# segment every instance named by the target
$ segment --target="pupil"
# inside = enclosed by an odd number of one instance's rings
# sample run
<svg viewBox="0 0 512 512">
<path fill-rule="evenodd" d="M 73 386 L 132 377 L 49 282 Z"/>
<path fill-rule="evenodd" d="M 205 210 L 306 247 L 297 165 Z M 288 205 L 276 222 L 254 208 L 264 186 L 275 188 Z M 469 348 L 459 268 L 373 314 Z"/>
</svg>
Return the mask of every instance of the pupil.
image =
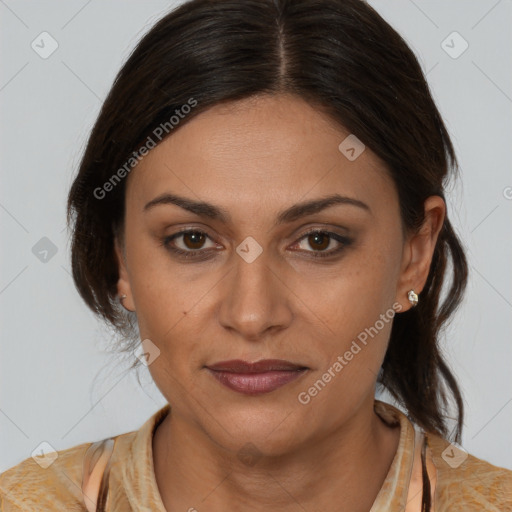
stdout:
<svg viewBox="0 0 512 512">
<path fill-rule="evenodd" d="M 197 249 L 201 246 L 203 242 L 204 236 L 202 233 L 196 232 L 192 232 L 190 233 L 185 234 L 184 238 L 185 242 L 187 239 L 192 240 L 191 244 L 186 244 L 187 246 L 191 245 L 193 246 L 188 248 L 193 248 Z"/>
<path fill-rule="evenodd" d="M 318 239 L 320 239 L 320 245 L 322 246 L 317 248 L 324 249 L 328 246 L 329 242 L 329 237 L 322 233 L 316 233 L 312 235 L 310 235 L 310 239 L 314 239 L 313 245 L 316 244 L 318 245 Z M 322 241 L 324 242 L 322 245 Z"/>
</svg>

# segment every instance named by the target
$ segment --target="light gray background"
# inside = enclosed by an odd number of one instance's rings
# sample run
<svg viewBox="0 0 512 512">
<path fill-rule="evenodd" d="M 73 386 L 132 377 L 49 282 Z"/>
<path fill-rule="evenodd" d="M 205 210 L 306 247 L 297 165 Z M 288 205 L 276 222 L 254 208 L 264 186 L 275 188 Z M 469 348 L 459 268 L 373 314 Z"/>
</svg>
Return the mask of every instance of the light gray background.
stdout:
<svg viewBox="0 0 512 512">
<path fill-rule="evenodd" d="M 133 373 L 124 372 L 128 365 L 103 350 L 111 336 L 81 301 L 71 281 L 65 214 L 66 195 L 93 122 L 120 66 L 143 33 L 176 3 L 167 1 L 88 0 L 44 1 L 0 0 L 0 31 L 1 185 L 0 194 L 1 252 L 0 300 L 1 330 L 0 369 L 0 472 L 22 461 L 44 440 L 59 450 L 139 428 L 165 401 L 146 371 L 140 388 Z M 418 55 L 455 144 L 463 173 L 462 182 L 448 190 L 448 213 L 468 249 L 471 277 L 465 304 L 446 332 L 445 350 L 464 393 L 467 412 L 462 445 L 469 453 L 512 470 L 512 393 L 511 372 L 512 350 L 512 244 L 511 240 L 512 186 L 511 162 L 512 90 L 511 82 L 512 10 L 511 0 L 468 1 L 375 0 L 370 2 L 405 38 Z M 48 59 L 42 59 L 30 46 L 43 30 L 49 32 L 60 46 Z M 469 43 L 469 48 L 455 60 L 440 45 L 455 30 Z M 58 252 L 44 264 L 31 250 L 42 237 L 50 238 Z M 461 41 L 447 42 L 457 50 Z"/>
</svg>

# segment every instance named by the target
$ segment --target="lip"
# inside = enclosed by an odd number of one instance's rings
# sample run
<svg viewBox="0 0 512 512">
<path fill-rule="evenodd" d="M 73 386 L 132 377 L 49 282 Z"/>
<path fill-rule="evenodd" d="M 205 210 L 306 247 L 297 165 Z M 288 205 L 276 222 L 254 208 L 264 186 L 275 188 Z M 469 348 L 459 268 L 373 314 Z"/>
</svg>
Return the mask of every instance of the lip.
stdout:
<svg viewBox="0 0 512 512">
<path fill-rule="evenodd" d="M 241 360 L 233 360 L 220 362 L 206 367 L 211 375 L 224 385 L 233 390 L 244 394 L 253 395 L 271 392 L 298 378 L 308 371 L 308 368 L 288 361 L 272 359 L 273 360 L 263 360 L 252 363 Z"/>
<path fill-rule="evenodd" d="M 277 359 L 272 359 L 260 360 L 253 363 L 238 359 L 235 360 L 223 361 L 207 366 L 210 370 L 238 373 L 260 373 L 272 371 L 292 371 L 307 368 L 303 365 L 297 364 L 285 360 Z"/>
</svg>

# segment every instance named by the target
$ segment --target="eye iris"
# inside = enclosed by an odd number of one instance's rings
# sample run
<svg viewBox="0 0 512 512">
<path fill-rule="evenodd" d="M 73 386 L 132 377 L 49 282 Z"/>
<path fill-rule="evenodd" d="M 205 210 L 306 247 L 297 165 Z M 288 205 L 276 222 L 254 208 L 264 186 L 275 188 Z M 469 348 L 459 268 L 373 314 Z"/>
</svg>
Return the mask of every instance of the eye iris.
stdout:
<svg viewBox="0 0 512 512">
<path fill-rule="evenodd" d="M 330 237 L 323 233 L 314 233 L 310 235 L 309 234 L 308 241 L 313 248 L 322 249 L 324 249 L 328 247 L 330 239 Z M 320 247 L 318 247 L 318 244 L 320 244 Z M 315 246 L 317 243 L 316 248 Z"/>
<path fill-rule="evenodd" d="M 196 232 L 188 232 L 190 233 L 185 233 L 183 236 L 183 240 L 186 246 L 190 249 L 199 249 L 204 243 L 205 236 L 204 233 Z M 191 244 L 187 243 L 187 240 L 192 240 Z"/>
</svg>

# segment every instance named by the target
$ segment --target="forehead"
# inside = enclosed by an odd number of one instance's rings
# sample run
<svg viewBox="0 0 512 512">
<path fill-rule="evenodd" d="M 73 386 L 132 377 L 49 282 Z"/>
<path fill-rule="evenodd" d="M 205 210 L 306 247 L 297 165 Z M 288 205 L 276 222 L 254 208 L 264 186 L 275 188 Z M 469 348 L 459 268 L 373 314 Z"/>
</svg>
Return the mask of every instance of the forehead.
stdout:
<svg viewBox="0 0 512 512">
<path fill-rule="evenodd" d="M 396 199 L 394 187 L 383 162 L 367 148 L 352 162 L 340 151 L 339 145 L 351 134 L 313 106 L 296 96 L 281 95 L 256 97 L 212 107 L 186 123 L 149 152 L 129 175 L 127 198 L 141 206 L 163 192 L 175 192 L 193 199 L 200 199 L 221 205 L 228 210 L 240 208 L 257 209 L 258 205 L 281 206 L 337 192 L 377 206 Z"/>
</svg>

